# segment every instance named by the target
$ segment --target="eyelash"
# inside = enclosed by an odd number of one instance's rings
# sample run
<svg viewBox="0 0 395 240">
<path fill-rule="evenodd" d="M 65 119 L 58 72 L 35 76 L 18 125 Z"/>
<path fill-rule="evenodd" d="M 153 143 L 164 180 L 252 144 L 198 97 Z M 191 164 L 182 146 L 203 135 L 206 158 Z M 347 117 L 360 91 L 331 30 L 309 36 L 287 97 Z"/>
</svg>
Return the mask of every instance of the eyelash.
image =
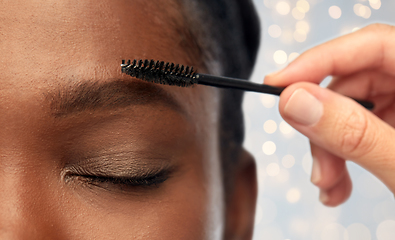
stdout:
<svg viewBox="0 0 395 240">
<path fill-rule="evenodd" d="M 147 187 L 156 186 L 164 182 L 168 178 L 164 172 L 158 172 L 160 173 L 145 176 L 143 177 L 121 177 L 101 176 L 97 176 L 83 175 L 79 176 L 82 177 L 88 180 L 93 183 L 110 183 L 116 185 L 122 185 L 130 187 Z"/>
<path fill-rule="evenodd" d="M 105 176 L 101 176 L 85 174 L 72 174 L 67 177 L 72 177 L 76 180 L 79 180 L 86 184 L 108 190 L 120 190 L 124 192 L 131 192 L 146 189 L 157 187 L 168 179 L 170 174 L 171 173 L 167 170 L 154 171 L 156 172 L 148 173 L 144 176 L 130 177 L 121 177 Z"/>
</svg>

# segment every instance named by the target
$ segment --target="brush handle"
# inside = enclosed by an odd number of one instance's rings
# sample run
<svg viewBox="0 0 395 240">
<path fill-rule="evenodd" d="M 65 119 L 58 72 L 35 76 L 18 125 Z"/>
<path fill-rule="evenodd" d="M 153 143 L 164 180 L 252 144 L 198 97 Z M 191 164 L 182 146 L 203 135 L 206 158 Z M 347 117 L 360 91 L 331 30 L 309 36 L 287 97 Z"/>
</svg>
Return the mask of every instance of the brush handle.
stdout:
<svg viewBox="0 0 395 240">
<path fill-rule="evenodd" d="M 196 74 L 195 78 L 198 84 L 211 86 L 225 88 L 229 88 L 255 92 L 266 93 L 275 95 L 279 96 L 285 88 L 271 86 L 263 84 L 254 83 L 249 81 L 238 79 L 225 77 L 221 77 L 203 74 Z"/>
<path fill-rule="evenodd" d="M 280 87 L 276 87 L 263 84 L 259 84 L 240 79 L 224 77 L 220 77 L 211 75 L 203 74 L 195 74 L 195 78 L 198 84 L 217 87 L 224 88 L 229 88 L 242 90 L 247 91 L 257 92 L 271 94 L 279 96 L 285 88 Z M 374 109 L 374 105 L 372 102 L 354 99 L 354 100 L 366 108 L 370 110 Z"/>
</svg>

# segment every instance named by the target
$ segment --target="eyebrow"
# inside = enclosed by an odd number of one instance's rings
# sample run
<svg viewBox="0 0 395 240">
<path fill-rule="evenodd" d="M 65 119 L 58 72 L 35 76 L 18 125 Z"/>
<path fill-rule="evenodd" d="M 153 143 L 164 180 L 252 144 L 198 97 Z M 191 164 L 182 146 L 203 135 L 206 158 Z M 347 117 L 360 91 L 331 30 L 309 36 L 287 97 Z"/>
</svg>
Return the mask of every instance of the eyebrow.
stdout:
<svg viewBox="0 0 395 240">
<path fill-rule="evenodd" d="M 105 82 L 101 82 L 89 80 L 84 80 L 62 85 L 58 87 L 53 91 L 46 94 L 46 98 L 50 103 L 51 113 L 56 117 L 64 117 L 84 112 L 110 110 L 116 110 L 126 108 L 133 105 L 149 105 L 147 104 L 163 105 L 183 114 L 187 113 L 176 100 L 176 99 L 162 88 L 154 84 L 132 80 L 113 79 Z"/>
</svg>

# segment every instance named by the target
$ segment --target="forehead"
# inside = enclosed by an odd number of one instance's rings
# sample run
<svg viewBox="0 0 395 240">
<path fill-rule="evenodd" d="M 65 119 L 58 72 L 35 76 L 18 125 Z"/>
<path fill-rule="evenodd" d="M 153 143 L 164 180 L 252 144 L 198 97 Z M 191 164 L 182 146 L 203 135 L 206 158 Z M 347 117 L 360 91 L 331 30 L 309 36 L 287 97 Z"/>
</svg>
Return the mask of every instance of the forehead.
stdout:
<svg viewBox="0 0 395 240">
<path fill-rule="evenodd" d="M 105 81 L 106 79 L 125 78 L 121 75 L 119 66 L 122 59 L 151 59 L 167 61 L 187 65 L 200 69 L 198 54 L 191 54 L 187 27 L 184 22 L 184 15 L 176 1 L 158 0 L 159 1 L 129 0 L 61 0 L 59 1 L 7 1 L 2 3 L 0 7 L 1 24 L 0 57 L 1 65 L 0 88 L 3 93 L 7 93 L 7 89 L 11 89 L 14 96 L 16 90 L 29 88 L 38 89 L 51 87 L 54 82 L 75 81 L 82 79 L 90 79 L 94 81 Z M 185 103 L 185 98 L 207 98 L 214 90 L 203 89 L 199 87 L 192 89 L 185 89 L 162 87 Z"/>
<path fill-rule="evenodd" d="M 7 1 L 0 6 L 1 26 L 1 42 L 2 58 L 16 67 L 27 64 L 33 68 L 34 64 L 40 62 L 41 69 L 45 70 L 43 63 L 61 66 L 67 69 L 67 65 L 78 65 L 89 62 L 104 64 L 116 58 L 129 58 L 133 55 L 137 58 L 159 58 L 166 61 L 184 61 L 179 64 L 187 64 L 184 60 L 190 60 L 183 48 L 178 47 L 183 39 L 181 35 L 184 28 L 182 14 L 178 9 L 176 3 L 172 1 L 159 1 L 124 1 L 120 0 L 110 1 L 105 0 L 91 1 L 76 1 Z"/>
</svg>

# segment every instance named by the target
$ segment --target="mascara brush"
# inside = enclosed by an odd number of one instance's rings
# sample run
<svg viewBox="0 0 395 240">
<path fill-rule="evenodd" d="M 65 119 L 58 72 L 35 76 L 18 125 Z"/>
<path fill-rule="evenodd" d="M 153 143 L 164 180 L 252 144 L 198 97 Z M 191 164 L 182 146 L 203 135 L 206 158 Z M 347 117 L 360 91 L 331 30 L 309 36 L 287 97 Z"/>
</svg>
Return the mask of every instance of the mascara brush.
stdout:
<svg viewBox="0 0 395 240">
<path fill-rule="evenodd" d="M 271 86 L 263 84 L 259 84 L 240 79 L 216 76 L 205 74 L 196 73 L 192 67 L 171 63 L 161 61 L 147 60 L 135 60 L 132 61 L 134 62 L 122 60 L 121 68 L 122 72 L 139 79 L 154 83 L 184 87 L 188 87 L 197 84 L 224 88 L 228 88 L 262 93 L 271 94 L 279 96 L 285 88 Z M 371 102 L 353 99 L 366 108 L 370 110 L 374 109 L 374 104 Z"/>
</svg>

